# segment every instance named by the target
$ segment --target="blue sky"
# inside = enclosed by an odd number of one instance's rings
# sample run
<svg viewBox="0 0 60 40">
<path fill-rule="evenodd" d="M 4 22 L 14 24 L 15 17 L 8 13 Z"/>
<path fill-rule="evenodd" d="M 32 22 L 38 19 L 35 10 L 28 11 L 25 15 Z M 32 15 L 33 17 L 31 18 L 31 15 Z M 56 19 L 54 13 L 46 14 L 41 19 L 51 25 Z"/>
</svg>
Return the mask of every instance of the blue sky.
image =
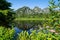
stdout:
<svg viewBox="0 0 60 40">
<path fill-rule="evenodd" d="M 34 8 L 36 6 L 41 7 L 39 8 L 44 8 L 48 7 L 49 3 L 47 2 L 50 0 L 7 0 L 7 1 L 12 3 L 12 7 L 11 8 L 15 9 L 15 10 L 24 6 L 29 6 L 27 7 Z"/>
</svg>

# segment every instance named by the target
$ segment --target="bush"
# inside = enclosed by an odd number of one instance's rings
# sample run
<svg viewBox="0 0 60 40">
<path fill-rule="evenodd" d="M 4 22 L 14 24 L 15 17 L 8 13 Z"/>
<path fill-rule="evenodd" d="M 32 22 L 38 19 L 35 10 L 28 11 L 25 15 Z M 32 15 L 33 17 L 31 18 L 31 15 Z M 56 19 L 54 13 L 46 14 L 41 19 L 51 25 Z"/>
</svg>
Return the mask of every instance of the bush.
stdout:
<svg viewBox="0 0 60 40">
<path fill-rule="evenodd" d="M 6 28 L 5 28 L 1 26 L 0 27 L 0 40 L 12 40 L 14 35 L 14 29 Z"/>
<path fill-rule="evenodd" d="M 17 39 L 18 40 L 60 40 L 60 35 L 58 34 L 53 33 L 49 32 L 47 34 L 43 32 L 36 32 L 36 30 L 33 30 L 35 31 L 31 31 L 33 32 L 29 35 L 27 31 L 23 31 L 19 34 L 17 35 L 19 35 Z"/>
<path fill-rule="evenodd" d="M 17 35 L 19 35 L 17 39 L 18 40 L 30 40 L 29 37 L 29 35 L 27 31 L 23 31 L 19 34 Z"/>
</svg>

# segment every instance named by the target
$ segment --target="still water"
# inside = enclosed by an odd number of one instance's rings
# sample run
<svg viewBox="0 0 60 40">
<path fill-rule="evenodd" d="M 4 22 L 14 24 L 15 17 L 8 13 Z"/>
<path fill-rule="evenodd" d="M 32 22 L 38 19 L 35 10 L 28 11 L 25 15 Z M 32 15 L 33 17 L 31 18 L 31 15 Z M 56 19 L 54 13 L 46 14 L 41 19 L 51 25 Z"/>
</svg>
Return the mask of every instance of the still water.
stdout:
<svg viewBox="0 0 60 40">
<path fill-rule="evenodd" d="M 25 31 L 16 27 L 14 27 L 15 31 L 15 34 L 13 40 L 16 40 L 18 36 L 18 34 L 23 31 Z M 33 28 L 32 28 L 28 30 L 26 30 L 30 35 L 31 31 L 29 30 L 33 30 Z"/>
</svg>

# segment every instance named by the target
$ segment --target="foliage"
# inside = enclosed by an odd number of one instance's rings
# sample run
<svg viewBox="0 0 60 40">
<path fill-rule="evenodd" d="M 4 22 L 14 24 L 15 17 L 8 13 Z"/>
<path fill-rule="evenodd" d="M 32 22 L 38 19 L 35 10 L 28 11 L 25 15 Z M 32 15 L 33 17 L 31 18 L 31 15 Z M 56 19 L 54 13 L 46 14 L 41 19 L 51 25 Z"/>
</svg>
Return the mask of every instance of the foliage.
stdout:
<svg viewBox="0 0 60 40">
<path fill-rule="evenodd" d="M 19 34 L 17 35 L 19 35 L 17 39 L 18 40 L 30 40 L 29 37 L 29 33 L 27 31 L 23 31 Z"/>
<path fill-rule="evenodd" d="M 10 10 L 11 3 L 10 3 L 5 0 L 0 0 L 0 26 L 11 27 L 10 25 L 11 25 L 15 17 L 14 14 L 15 16 L 15 14 L 11 8 Z"/>
<path fill-rule="evenodd" d="M 47 34 L 41 31 L 38 32 L 37 33 L 35 29 L 33 32 L 32 30 L 32 32 L 29 36 L 28 32 L 24 31 L 21 32 L 18 37 L 17 40 L 60 40 L 60 37 L 59 39 L 60 35 L 58 34 L 57 34 L 49 32 Z"/>
<path fill-rule="evenodd" d="M 12 40 L 15 32 L 14 29 L 7 28 L 0 26 L 0 40 Z"/>
<path fill-rule="evenodd" d="M 11 7 L 11 3 L 10 3 L 5 0 L 0 0 L 0 10 L 4 10 L 11 9 L 8 7 Z"/>
</svg>

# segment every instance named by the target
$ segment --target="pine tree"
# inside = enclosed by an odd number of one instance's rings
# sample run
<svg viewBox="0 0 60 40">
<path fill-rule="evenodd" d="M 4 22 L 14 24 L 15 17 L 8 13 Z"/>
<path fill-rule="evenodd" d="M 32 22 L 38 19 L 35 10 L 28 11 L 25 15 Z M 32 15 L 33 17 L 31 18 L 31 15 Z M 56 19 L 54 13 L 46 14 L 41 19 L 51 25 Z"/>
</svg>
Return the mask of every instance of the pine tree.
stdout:
<svg viewBox="0 0 60 40">
<path fill-rule="evenodd" d="M 10 3 L 5 0 L 0 0 L 0 26 L 11 27 L 8 25 L 12 24 L 13 21 L 15 17 L 14 18 L 15 12 L 14 14 L 13 10 L 11 10 L 10 6 L 11 8 L 11 3 Z"/>
</svg>

